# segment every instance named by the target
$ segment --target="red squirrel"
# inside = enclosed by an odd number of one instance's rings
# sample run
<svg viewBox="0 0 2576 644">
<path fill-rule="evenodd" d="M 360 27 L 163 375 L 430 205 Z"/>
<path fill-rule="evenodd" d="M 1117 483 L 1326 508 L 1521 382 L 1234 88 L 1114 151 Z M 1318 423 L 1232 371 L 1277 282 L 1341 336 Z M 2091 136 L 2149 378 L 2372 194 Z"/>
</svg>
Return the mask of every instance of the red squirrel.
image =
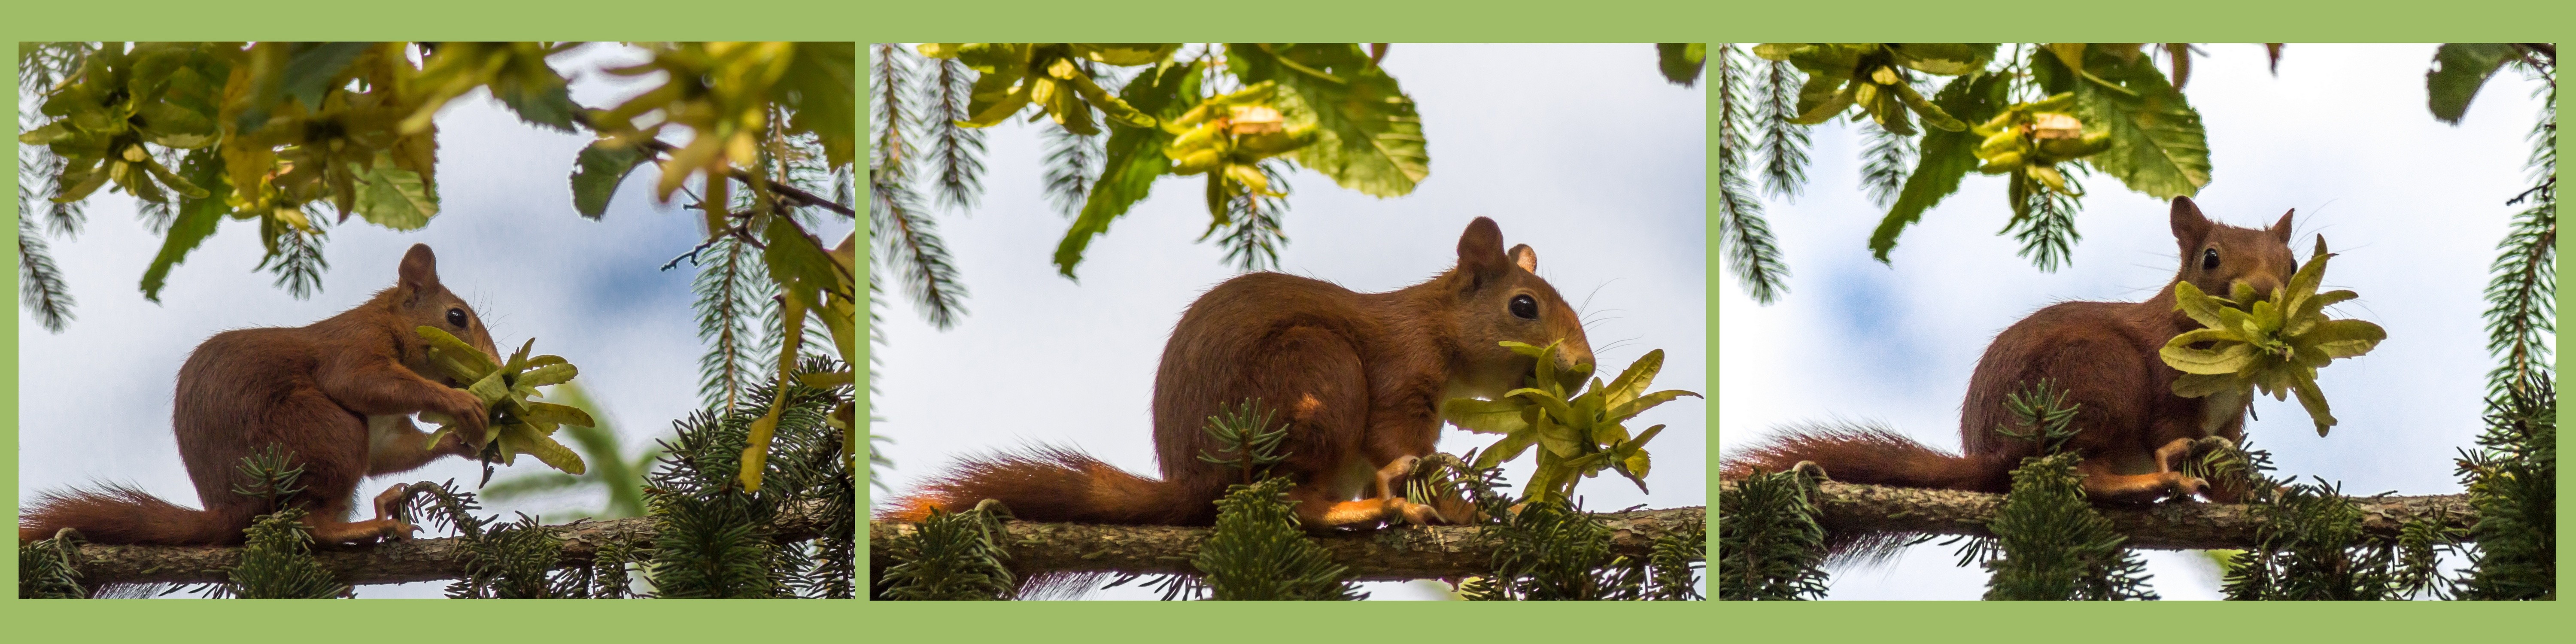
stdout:
<svg viewBox="0 0 2576 644">
<path fill-rule="evenodd" d="M 1440 508 L 1409 502 L 1393 488 L 1420 458 L 1433 453 L 1443 423 L 1437 408 L 1448 397 L 1496 397 L 1523 385 L 1535 362 L 1498 344 L 1505 340 L 1543 346 L 1560 341 L 1559 368 L 1578 378 L 1594 359 L 1577 315 L 1553 288 L 1536 274 L 1537 254 L 1527 244 L 1505 250 L 1499 226 L 1488 218 L 1475 218 L 1457 243 L 1457 265 L 1430 280 L 1388 293 L 1359 293 L 1319 280 L 1265 271 L 1232 278 L 1205 293 L 1186 310 L 1167 341 L 1155 380 L 1153 434 L 1162 479 L 1138 477 L 1075 451 L 1044 448 L 965 461 L 910 495 L 898 498 L 883 515 L 890 520 L 918 521 L 934 509 L 957 512 L 986 499 L 1000 500 L 1014 517 L 1034 521 L 1203 526 L 1215 522 L 1214 502 L 1241 473 L 1199 458 L 1222 450 L 1202 429 L 1220 409 L 1253 398 L 1275 411 L 1288 428 L 1279 451 L 1287 456 L 1272 472 L 1294 479 L 1295 514 L 1308 529 L 1363 528 L 1398 521 L 1424 525 L 1467 519 L 1443 514 Z M 1445 502 L 1451 515 L 1465 511 Z"/>
<path fill-rule="evenodd" d="M 1756 470 L 1778 472 L 1804 461 L 1819 465 L 1831 479 L 1843 482 L 2003 493 L 2011 489 L 2010 471 L 2040 450 L 2034 442 L 2004 435 L 1998 431 L 2029 432 L 2006 407 L 2007 397 L 2047 378 L 2078 408 L 2071 425 L 2077 432 L 2064 448 L 2083 454 L 2078 469 L 2089 497 L 2106 501 L 2152 501 L 2167 495 L 2202 495 L 2219 502 L 2236 502 L 2244 492 L 2175 471 L 2173 465 L 2197 439 L 2215 435 L 2241 444 L 2249 399 L 2243 396 L 2179 397 L 2170 388 L 2181 373 L 2161 361 L 2158 352 L 2172 337 L 2201 326 L 2176 309 L 2175 284 L 2187 281 L 2207 293 L 2227 293 L 2240 280 L 2264 295 L 2285 284 L 2298 267 L 2289 247 L 2294 210 L 2260 231 L 2213 223 L 2188 198 L 2175 198 L 2169 220 L 2183 262 L 2171 282 L 2144 303 L 2071 301 L 2045 307 L 1999 333 L 1978 362 L 1962 407 L 1961 429 L 1964 456 L 1947 454 L 1883 429 L 1861 426 L 1797 428 L 1725 461 L 1721 475 L 1738 479 Z"/>
<path fill-rule="evenodd" d="M 239 460 L 271 445 L 279 446 L 302 471 L 292 503 L 309 511 L 304 519 L 317 543 L 335 544 L 408 537 L 415 527 L 388 515 L 403 485 L 376 496 L 372 520 L 348 520 L 361 478 L 413 470 L 443 456 L 473 457 L 478 450 L 460 437 L 481 434 L 486 411 L 479 399 L 443 376 L 433 378 L 425 340 L 414 330 L 422 325 L 441 328 L 488 354 L 497 354 L 487 329 L 471 307 L 440 283 L 431 248 L 416 243 L 400 261 L 398 282 L 355 308 L 304 327 L 236 329 L 218 334 L 196 347 L 179 371 L 172 420 L 181 456 L 205 510 L 184 508 L 124 485 L 43 494 L 20 516 L 20 540 L 50 538 L 61 528 L 75 528 L 87 541 L 112 544 L 217 545 L 240 544 L 257 516 L 272 511 L 264 500 L 237 493 Z M 431 410 L 457 419 L 463 429 L 433 448 L 409 415 Z"/>
</svg>

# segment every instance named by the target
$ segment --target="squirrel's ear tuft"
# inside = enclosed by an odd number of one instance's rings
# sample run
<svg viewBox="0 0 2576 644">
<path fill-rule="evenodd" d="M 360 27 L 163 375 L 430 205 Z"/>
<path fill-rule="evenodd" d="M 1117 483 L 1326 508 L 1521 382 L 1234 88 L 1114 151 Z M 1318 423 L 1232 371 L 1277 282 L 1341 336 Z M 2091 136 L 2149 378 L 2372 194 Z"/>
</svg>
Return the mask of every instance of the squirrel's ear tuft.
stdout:
<svg viewBox="0 0 2576 644">
<path fill-rule="evenodd" d="M 436 271 L 436 260 L 430 248 L 424 244 L 415 244 L 408 251 L 399 266 L 399 286 L 415 296 L 420 294 L 436 292 L 443 289 Z"/>
<path fill-rule="evenodd" d="M 2185 246 L 2196 246 L 2206 239 L 2213 225 L 2189 198 L 2177 196 L 2172 202 L 2171 217 L 2172 232 L 2179 243 Z"/>
<path fill-rule="evenodd" d="M 1458 243 L 1458 266 L 1460 270 L 1477 277 L 1474 283 L 1481 285 L 1487 278 L 1498 275 L 1511 267 L 1512 261 L 1504 251 L 1499 226 L 1489 218 L 1478 217 L 1468 225 Z"/>
<path fill-rule="evenodd" d="M 2292 226 L 2295 209 L 2291 209 L 2282 216 L 2274 225 L 2266 230 L 2283 244 L 2288 244 L 2293 236 Z"/>
</svg>

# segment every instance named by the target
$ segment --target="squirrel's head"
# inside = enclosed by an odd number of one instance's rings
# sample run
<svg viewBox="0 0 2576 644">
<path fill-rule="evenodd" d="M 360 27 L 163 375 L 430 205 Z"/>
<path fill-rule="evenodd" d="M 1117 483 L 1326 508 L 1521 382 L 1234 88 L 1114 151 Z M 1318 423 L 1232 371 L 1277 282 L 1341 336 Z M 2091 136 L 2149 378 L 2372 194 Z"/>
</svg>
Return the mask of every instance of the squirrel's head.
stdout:
<svg viewBox="0 0 2576 644">
<path fill-rule="evenodd" d="M 2289 246 L 2294 210 L 2285 214 L 2271 227 L 2264 229 L 2241 228 L 2212 222 L 2187 197 L 2177 197 L 2172 201 L 2171 226 L 2180 250 L 2181 264 L 2176 281 L 2187 281 L 2208 294 L 2225 298 L 2233 283 L 2241 281 L 2253 288 L 2260 298 L 2269 298 L 2274 289 L 2285 286 L 2298 267 Z"/>
<path fill-rule="evenodd" d="M 402 319 L 400 330 L 404 336 L 413 335 L 412 330 L 420 326 L 428 326 L 444 330 L 498 360 L 497 350 L 487 328 L 474 310 L 468 304 L 442 284 L 436 270 L 436 258 L 426 244 L 414 244 L 400 262 L 398 283 L 389 292 L 393 312 Z M 416 359 L 421 363 L 405 365 L 424 375 L 436 373 L 426 361 L 426 353 Z"/>
<path fill-rule="evenodd" d="M 1498 344 L 1503 341 L 1515 341 L 1542 347 L 1559 342 L 1556 368 L 1570 387 L 1588 373 L 1594 357 L 1577 314 L 1549 283 L 1537 276 L 1536 251 L 1524 243 L 1506 251 L 1498 224 L 1481 216 L 1468 225 L 1458 244 L 1458 264 L 1451 274 L 1461 333 L 1462 370 L 1453 376 L 1453 385 L 1466 388 L 1461 394 L 1495 397 L 1520 386 L 1534 368 L 1533 360 Z"/>
</svg>

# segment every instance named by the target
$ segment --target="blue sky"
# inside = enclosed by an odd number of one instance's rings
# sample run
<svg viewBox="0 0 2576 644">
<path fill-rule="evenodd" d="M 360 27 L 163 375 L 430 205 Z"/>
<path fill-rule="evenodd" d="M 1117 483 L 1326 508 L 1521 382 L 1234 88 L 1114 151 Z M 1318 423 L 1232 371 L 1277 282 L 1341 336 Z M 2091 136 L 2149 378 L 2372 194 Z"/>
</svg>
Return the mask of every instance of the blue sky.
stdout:
<svg viewBox="0 0 2576 644">
<path fill-rule="evenodd" d="M 253 223 L 228 221 L 173 273 L 158 305 L 145 300 L 135 285 L 161 243 L 135 217 L 132 199 L 103 192 L 90 200 L 88 226 L 76 240 L 54 240 L 53 255 L 71 283 L 79 318 L 61 334 L 49 333 L 20 311 L 19 497 L 94 480 L 126 481 L 183 506 L 198 504 L 172 440 L 169 415 L 176 371 L 194 345 L 223 330 L 260 326 L 300 326 L 345 310 L 393 283 L 396 263 L 412 243 L 428 243 L 437 253 L 442 281 L 476 308 L 506 352 L 533 336 L 537 352 L 562 355 L 583 369 L 578 381 L 601 407 L 631 454 L 670 434 L 670 423 L 698 407 L 698 342 L 689 285 L 695 271 L 686 263 L 668 272 L 657 269 L 701 240 L 697 215 L 654 203 L 650 190 L 657 172 L 649 165 L 628 178 L 602 221 L 584 219 L 571 210 L 568 178 L 576 152 L 590 139 L 528 126 L 479 90 L 450 104 L 439 116 L 442 212 L 420 231 L 398 232 L 352 220 L 331 230 L 323 292 L 300 302 L 272 285 L 269 273 L 253 271 L 262 253 Z M 575 75 L 574 99 L 590 106 L 610 105 L 635 91 L 635 81 L 595 72 L 604 65 L 639 56 L 635 51 L 594 44 L 555 65 Z M 370 494 L 394 482 L 455 479 L 470 487 L 481 472 L 472 460 L 446 459 L 421 470 L 367 482 L 361 490 Z M 602 494 L 580 494 L 484 505 L 492 513 L 544 513 L 604 506 Z M 361 588 L 361 596 L 439 596 L 440 583 Z M 495 479 L 548 470 L 530 459 L 496 473 Z M 848 233 L 847 222 L 818 233 L 832 240 Z"/>
<path fill-rule="evenodd" d="M 1539 252 L 1540 274 L 1586 314 L 1589 338 L 1605 364 L 1623 367 L 1651 348 L 1665 349 L 1668 363 L 1655 385 L 1708 393 L 1705 259 L 1706 93 L 1663 81 L 1650 45 L 1396 45 L 1383 64 L 1418 104 L 1431 157 L 1430 176 L 1410 196 L 1381 200 L 1345 190 L 1313 172 L 1296 173 L 1280 269 L 1366 292 L 1392 290 L 1424 280 L 1454 264 L 1456 237 L 1476 215 L 1496 218 L 1509 244 L 1529 243 Z M 983 206 L 970 216 L 943 212 L 939 222 L 969 290 L 969 315 L 952 331 L 933 330 L 905 305 L 892 306 L 884 323 L 883 375 L 872 432 L 892 438 L 893 471 L 879 470 L 900 491 L 961 455 L 1037 442 L 1074 446 L 1132 472 L 1156 473 L 1150 438 L 1149 398 L 1162 345 L 1183 309 L 1206 289 L 1236 274 L 1215 245 L 1193 243 L 1208 223 L 1197 177 L 1162 179 L 1153 195 L 1091 245 L 1077 283 L 1057 276 L 1048 261 L 1067 224 L 1040 194 L 1041 144 L 1034 126 L 1011 123 L 991 130 Z M 1706 402 L 1685 398 L 1651 411 L 1636 423 L 1671 425 L 1650 447 L 1656 458 L 1648 496 L 1614 474 L 1587 481 L 1577 490 L 1592 510 L 1705 505 Z M 1454 454 L 1492 441 L 1451 427 L 1439 447 Z M 1420 598 L 1419 587 L 1371 583 L 1378 598 Z M 1150 598 L 1153 594 L 1117 589 L 1095 598 Z M 1509 472 L 1515 481 L 1527 479 L 1526 464 Z"/>
<path fill-rule="evenodd" d="M 2457 493 L 2451 460 L 2479 432 L 2485 371 L 2492 366 L 2481 319 L 2486 268 L 2515 208 L 2503 202 L 2528 187 L 2526 134 L 2538 110 L 2533 83 L 2508 70 L 2489 83 L 2458 128 L 2432 120 L 2423 83 L 2433 45 L 2292 45 L 2273 76 L 2258 45 L 2209 45 L 2185 91 L 2208 128 L 2214 178 L 2195 199 L 2206 214 L 2228 224 L 2260 228 L 2296 208 L 2295 251 L 2302 257 L 2320 232 L 2339 255 L 2326 284 L 2362 294 L 2334 314 L 2378 322 L 2390 335 L 2373 353 L 2326 367 L 2319 380 L 2341 422 L 2330 437 L 2318 438 L 2296 402 L 2259 398 L 2247 434 L 2256 447 L 2271 450 L 2283 474 L 2340 480 L 2348 493 Z M 1818 127 L 1810 185 L 1796 200 L 1766 199 L 1793 276 L 1787 298 L 1769 307 L 1754 303 L 1730 280 L 1720 285 L 1722 448 L 1740 447 L 1786 423 L 1839 418 L 1882 422 L 1931 445 L 1957 448 L 1959 405 L 1976 360 L 1993 334 L 2040 307 L 2064 300 L 2141 300 L 2163 287 L 2176 267 L 2165 202 L 2127 191 L 2109 176 L 2091 177 L 2072 267 L 2045 274 L 2015 255 L 2019 244 L 1995 233 L 2009 217 L 2001 178 L 1971 175 L 1959 191 L 1906 231 L 1887 266 L 1871 260 L 1865 241 L 1883 213 L 1857 189 L 1859 137 L 1847 127 Z M 1956 568 L 1947 548 L 1926 544 L 1889 567 L 1837 572 L 1833 599 L 1973 599 L 1983 591 L 1983 570 Z M 2215 598 L 2215 571 L 2193 553 L 2148 553 L 2156 590 L 2171 599 Z"/>
</svg>

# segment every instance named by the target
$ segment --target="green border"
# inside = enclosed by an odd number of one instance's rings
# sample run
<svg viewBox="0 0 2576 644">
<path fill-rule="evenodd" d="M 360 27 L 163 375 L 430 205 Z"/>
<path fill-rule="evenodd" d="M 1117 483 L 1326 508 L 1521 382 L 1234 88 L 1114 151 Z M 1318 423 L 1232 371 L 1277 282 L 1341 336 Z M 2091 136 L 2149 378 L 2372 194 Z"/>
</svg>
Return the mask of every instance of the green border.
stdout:
<svg viewBox="0 0 2576 644">
<path fill-rule="evenodd" d="M 1607 0 L 1575 4 L 1513 0 L 1445 4 L 1320 0 L 1290 5 L 1174 3 L 1077 12 L 1064 3 L 993 0 L 966 5 L 785 0 L 724 6 L 733 12 L 709 15 L 705 4 L 652 0 L 609 4 L 530 0 L 379 4 L 301 0 L 249 4 L 136 0 L 107 3 L 58 2 L 0 10 L 0 29 L 10 41 L 74 38 L 567 38 L 851 40 L 857 42 L 940 39 L 1151 40 L 1187 33 L 1195 39 L 1612 42 L 1715 40 L 1759 35 L 1768 40 L 2025 40 L 2034 29 L 2061 40 L 2305 41 L 2318 42 L 2560 41 L 2573 13 L 2563 1 L 2454 3 L 2177 1 L 2142 5 L 1996 5 L 1992 8 L 1879 0 L 1727 6 L 1712 2 Z M 774 638 L 807 635 L 882 637 L 1281 641 L 1325 638 L 1576 637 L 1616 640 L 1663 636 L 1709 639 L 1792 637 L 1807 640 L 2143 641 L 2201 637 L 2355 638 L 2363 641 L 2467 634 L 2487 638 L 2566 633 L 2576 623 L 2562 607 L 2448 603 L 2385 607 L 2333 604 L 2253 605 L 2195 602 L 2037 607 L 2002 603 L 1696 603 L 1614 608 L 1567 605 L 1525 615 L 1517 608 L 1451 603 L 1411 611 L 1393 603 L 1254 608 L 1242 604 L 1125 602 L 982 605 L 845 602 L 501 602 L 459 616 L 402 601 L 342 602 L 326 610 L 242 611 L 236 603 L 209 603 L 32 602 L 0 597 L 11 640 L 241 639 L 310 636 L 406 641 L 436 638 L 645 637 L 657 642 L 696 636 Z M 15 446 L 17 373 L 8 369 L 0 441 Z M 0 459 L 0 508 L 16 515 L 16 459 Z M 17 317 L 12 315 L 6 354 L 14 364 Z M 15 137 L 6 137 L 7 167 L 15 173 Z M 1310 619 L 1279 620 L 1279 610 L 1308 612 Z M 14 579 L 15 558 L 0 558 L 0 569 Z M 1710 298 L 1710 335 L 1716 337 L 1716 298 Z M 1712 260 L 1709 279 L 1727 279 Z"/>
</svg>

